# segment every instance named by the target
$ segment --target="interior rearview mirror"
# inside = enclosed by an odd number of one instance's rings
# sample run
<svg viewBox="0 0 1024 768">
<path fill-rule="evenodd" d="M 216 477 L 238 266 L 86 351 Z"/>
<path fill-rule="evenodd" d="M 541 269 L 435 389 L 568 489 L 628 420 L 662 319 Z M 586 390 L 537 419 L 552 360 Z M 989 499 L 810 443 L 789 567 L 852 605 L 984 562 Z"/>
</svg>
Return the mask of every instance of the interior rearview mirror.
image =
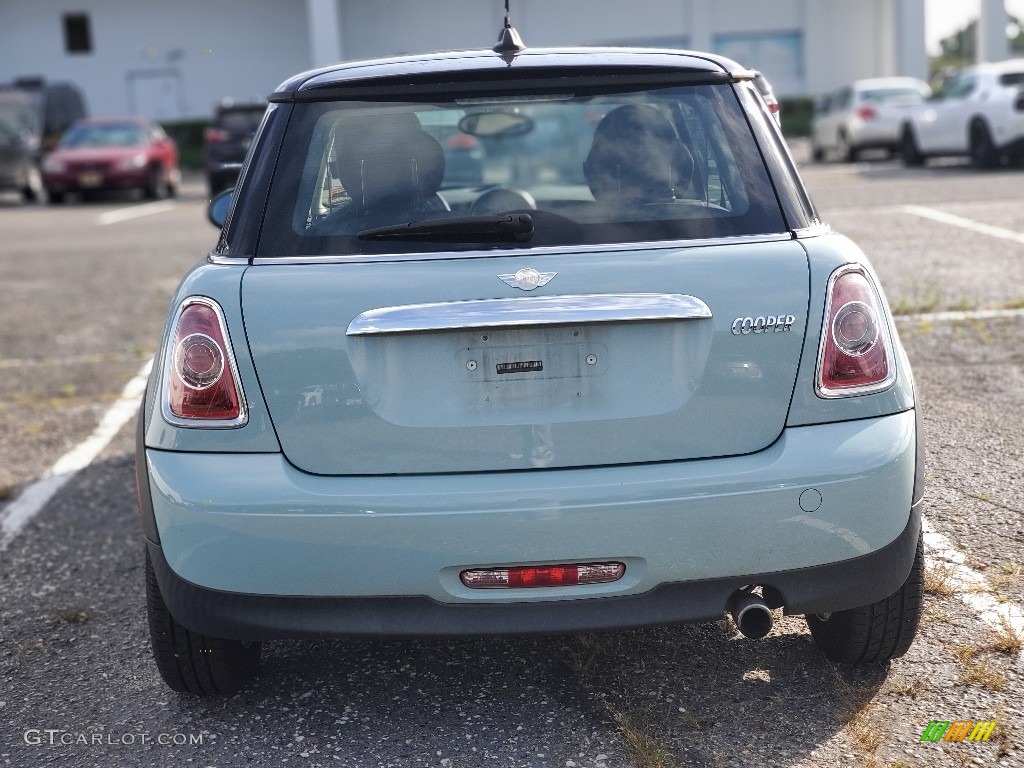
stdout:
<svg viewBox="0 0 1024 768">
<path fill-rule="evenodd" d="M 512 111 L 490 111 L 466 115 L 459 122 L 459 128 L 462 132 L 476 137 L 491 138 L 518 136 L 527 133 L 533 129 L 533 120 L 528 116 Z"/>
</svg>

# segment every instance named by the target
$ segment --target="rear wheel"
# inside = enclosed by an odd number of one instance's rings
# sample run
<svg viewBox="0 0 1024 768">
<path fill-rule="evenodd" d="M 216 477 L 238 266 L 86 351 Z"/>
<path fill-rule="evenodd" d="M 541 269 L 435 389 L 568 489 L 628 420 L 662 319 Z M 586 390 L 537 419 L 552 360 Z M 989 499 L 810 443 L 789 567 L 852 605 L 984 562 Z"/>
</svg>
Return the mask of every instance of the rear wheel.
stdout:
<svg viewBox="0 0 1024 768">
<path fill-rule="evenodd" d="M 168 188 L 168 184 L 159 165 L 151 169 L 149 178 L 144 189 L 144 194 L 146 198 L 153 200 L 158 200 L 164 197 Z"/>
<path fill-rule="evenodd" d="M 999 155 L 987 126 L 982 120 L 977 120 L 972 123 L 970 131 L 970 154 L 972 165 L 977 169 L 991 169 L 999 164 Z"/>
<path fill-rule="evenodd" d="M 839 158 L 842 162 L 855 162 L 859 154 L 858 150 L 849 140 L 844 130 L 837 135 L 837 151 Z"/>
<path fill-rule="evenodd" d="M 903 164 L 908 167 L 918 167 L 924 165 L 924 157 L 921 153 L 919 148 L 912 128 L 906 126 L 903 130 L 901 140 L 901 151 Z"/>
<path fill-rule="evenodd" d="M 923 537 L 919 536 L 915 559 L 908 578 L 896 593 L 880 601 L 857 608 L 825 614 L 808 615 L 806 619 L 815 642 L 827 658 L 832 662 L 854 664 L 882 663 L 905 654 L 914 639 L 922 613 L 924 564 Z"/>
<path fill-rule="evenodd" d="M 48 198 L 48 202 L 53 205 L 59 205 L 64 203 L 66 199 L 66 194 L 63 192 L 49 192 L 47 196 Z"/>
<path fill-rule="evenodd" d="M 175 620 L 164 603 L 150 558 L 147 550 L 146 557 L 146 582 L 147 608 L 151 640 L 156 663 L 162 678 L 169 687 L 178 692 L 206 696 L 230 694 L 238 691 L 258 666 L 262 646 L 257 642 L 249 643 L 208 637 L 188 630 Z"/>
</svg>

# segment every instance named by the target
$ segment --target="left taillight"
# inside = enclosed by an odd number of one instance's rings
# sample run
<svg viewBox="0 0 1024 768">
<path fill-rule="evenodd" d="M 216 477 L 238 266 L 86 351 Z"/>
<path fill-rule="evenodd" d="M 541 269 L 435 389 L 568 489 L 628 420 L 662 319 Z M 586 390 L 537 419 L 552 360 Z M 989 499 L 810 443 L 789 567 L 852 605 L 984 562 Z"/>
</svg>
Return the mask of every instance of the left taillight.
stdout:
<svg viewBox="0 0 1024 768">
<path fill-rule="evenodd" d="M 838 269 L 830 276 L 816 374 L 816 388 L 818 396 L 825 398 L 836 398 L 880 392 L 893 384 L 896 374 L 887 322 L 881 299 L 868 273 L 859 265 L 850 264 Z"/>
<path fill-rule="evenodd" d="M 874 119 L 877 117 L 878 113 L 876 108 L 870 105 L 864 105 L 857 110 L 857 114 L 862 120 L 869 121 Z"/>
<path fill-rule="evenodd" d="M 162 406 L 164 418 L 176 426 L 211 428 L 238 427 L 246 424 L 247 414 L 236 364 L 220 306 L 210 298 L 192 297 L 181 303 L 172 328 L 172 338 L 164 357 Z"/>
</svg>

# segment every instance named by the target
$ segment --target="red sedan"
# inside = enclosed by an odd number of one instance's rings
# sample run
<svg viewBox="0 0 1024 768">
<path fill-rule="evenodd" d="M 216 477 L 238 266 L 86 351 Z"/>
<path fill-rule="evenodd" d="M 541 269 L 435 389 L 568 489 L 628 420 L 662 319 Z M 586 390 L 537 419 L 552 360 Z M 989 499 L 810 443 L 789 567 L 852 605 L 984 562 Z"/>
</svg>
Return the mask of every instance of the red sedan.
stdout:
<svg viewBox="0 0 1024 768">
<path fill-rule="evenodd" d="M 140 117 L 84 119 L 76 122 L 66 134 L 56 149 L 43 162 L 43 181 L 51 203 L 63 203 L 68 192 L 84 193 L 99 190 L 140 189 L 147 198 L 154 199 L 175 195 L 180 181 L 177 147 L 160 126 Z"/>
</svg>

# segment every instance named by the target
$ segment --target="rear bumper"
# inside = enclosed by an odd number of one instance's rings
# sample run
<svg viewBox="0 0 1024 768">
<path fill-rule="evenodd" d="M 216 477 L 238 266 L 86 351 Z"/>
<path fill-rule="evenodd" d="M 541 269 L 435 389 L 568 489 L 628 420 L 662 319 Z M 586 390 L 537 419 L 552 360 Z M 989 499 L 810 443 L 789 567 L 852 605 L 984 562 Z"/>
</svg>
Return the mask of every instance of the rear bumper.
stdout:
<svg viewBox="0 0 1024 768">
<path fill-rule="evenodd" d="M 46 189 L 51 192 L 73 192 L 118 189 L 143 188 L 149 181 L 151 177 L 151 170 L 147 167 L 138 170 L 114 171 L 105 171 L 100 174 L 96 183 L 83 186 L 80 182 L 80 174 L 74 173 L 43 173 L 43 182 Z"/>
<path fill-rule="evenodd" d="M 422 596 L 358 597 L 291 597 L 239 594 L 204 588 L 182 579 L 168 565 L 158 544 L 147 544 L 165 602 L 179 623 L 210 636 L 242 640 L 265 640 L 327 636 L 436 636 L 503 635 L 611 630 L 717 620 L 724 614 L 729 597 L 740 587 L 752 584 L 770 584 L 784 597 L 787 614 L 819 613 L 867 604 L 897 591 L 909 574 L 921 528 L 919 507 L 913 509 L 904 531 L 895 541 L 875 552 L 835 564 L 781 572 L 662 585 L 641 595 L 541 602 L 462 604 L 444 603 Z"/>
<path fill-rule="evenodd" d="M 897 149 L 900 144 L 900 129 L 898 125 L 888 124 L 874 124 L 865 122 L 850 131 L 850 143 L 858 149 L 872 149 L 876 148 Z"/>
<path fill-rule="evenodd" d="M 741 585 L 757 583 L 778 589 L 790 613 L 824 612 L 862 605 L 886 597 L 902 584 L 912 564 L 920 523 L 911 509 L 916 463 L 915 411 L 885 417 L 787 429 L 771 448 L 748 456 L 624 467 L 407 477 L 317 477 L 294 470 L 280 454 L 202 454 L 146 450 L 141 496 L 148 539 L 160 584 L 172 613 L 186 626 L 215 636 L 257 639 L 322 634 L 450 634 L 517 631 L 566 631 L 706 620 L 720 616 L 730 593 Z M 619 560 L 627 564 L 626 576 L 613 584 L 525 590 L 469 590 L 457 578 L 465 567 Z"/>
</svg>

